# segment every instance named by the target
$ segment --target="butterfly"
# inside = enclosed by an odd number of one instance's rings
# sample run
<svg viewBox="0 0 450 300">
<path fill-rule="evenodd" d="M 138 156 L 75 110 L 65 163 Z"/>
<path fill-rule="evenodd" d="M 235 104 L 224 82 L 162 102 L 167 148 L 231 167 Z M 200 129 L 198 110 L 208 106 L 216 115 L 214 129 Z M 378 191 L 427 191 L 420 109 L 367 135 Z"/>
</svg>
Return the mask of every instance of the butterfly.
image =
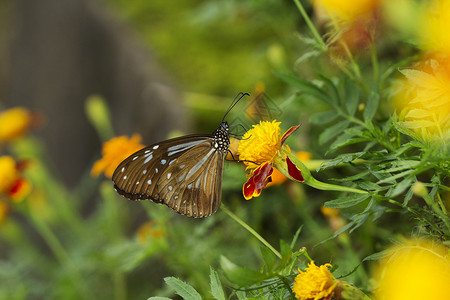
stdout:
<svg viewBox="0 0 450 300">
<path fill-rule="evenodd" d="M 180 214 L 190 217 L 199 218 L 208 217 L 216 212 L 221 202 L 221 191 L 223 167 L 230 143 L 229 136 L 229 125 L 224 119 L 231 109 L 245 96 L 250 96 L 246 93 L 239 93 L 233 101 L 223 117 L 220 126 L 210 135 L 189 135 L 163 141 L 144 148 L 134 153 L 120 163 L 114 172 L 112 178 L 115 190 L 120 194 L 132 200 L 140 200 L 147 199 L 166 205 Z"/>
</svg>

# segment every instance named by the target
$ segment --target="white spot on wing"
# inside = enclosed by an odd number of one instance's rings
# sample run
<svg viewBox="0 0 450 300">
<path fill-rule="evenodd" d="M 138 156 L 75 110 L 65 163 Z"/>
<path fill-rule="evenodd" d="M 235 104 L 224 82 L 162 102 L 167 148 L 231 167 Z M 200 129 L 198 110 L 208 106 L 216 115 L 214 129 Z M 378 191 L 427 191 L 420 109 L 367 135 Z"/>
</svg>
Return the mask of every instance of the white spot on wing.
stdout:
<svg viewBox="0 0 450 300">
<path fill-rule="evenodd" d="M 167 179 L 170 179 L 171 175 L 171 173 L 168 173 L 167 175 Z"/>
<path fill-rule="evenodd" d="M 155 168 L 155 173 L 158 173 L 158 168 Z"/>
<path fill-rule="evenodd" d="M 149 155 L 144 162 L 144 164 L 148 163 L 153 157 L 153 155 Z"/>
<path fill-rule="evenodd" d="M 172 186 L 168 186 L 169 191 L 172 191 L 173 187 Z"/>
<path fill-rule="evenodd" d="M 126 174 L 123 178 L 125 181 L 127 179 L 127 175 Z"/>
<path fill-rule="evenodd" d="M 126 168 L 122 167 L 121 172 L 123 173 L 125 169 Z"/>
<path fill-rule="evenodd" d="M 152 182 L 150 178 L 147 182 L 150 186 Z"/>
<path fill-rule="evenodd" d="M 132 160 L 134 161 L 135 160 L 139 157 L 137 156 L 135 156 Z"/>
<path fill-rule="evenodd" d="M 163 166 L 166 162 L 166 160 L 164 159 L 163 160 L 162 158 L 161 163 Z"/>
<path fill-rule="evenodd" d="M 144 176 L 147 172 L 147 170 L 143 170 L 142 174 L 143 173 Z"/>
<path fill-rule="evenodd" d="M 159 145 L 156 145 L 152 148 L 155 150 L 159 148 Z"/>
</svg>

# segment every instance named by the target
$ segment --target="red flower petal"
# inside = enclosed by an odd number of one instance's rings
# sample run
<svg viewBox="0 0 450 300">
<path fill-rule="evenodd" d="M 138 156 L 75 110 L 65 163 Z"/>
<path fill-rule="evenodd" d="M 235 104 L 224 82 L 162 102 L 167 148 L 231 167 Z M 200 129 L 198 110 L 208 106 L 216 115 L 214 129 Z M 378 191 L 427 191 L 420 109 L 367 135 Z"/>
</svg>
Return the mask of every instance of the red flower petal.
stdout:
<svg viewBox="0 0 450 300">
<path fill-rule="evenodd" d="M 287 130 L 283 135 L 281 139 L 281 145 L 283 145 L 284 141 L 294 132 L 302 125 L 300 124 L 296 126 L 294 126 L 292 127 Z"/>
<path fill-rule="evenodd" d="M 304 182 L 304 179 L 301 173 L 301 172 L 291 160 L 287 157 L 286 156 L 286 160 L 288 168 L 288 172 L 291 177 L 296 180 L 302 182 Z"/>
<path fill-rule="evenodd" d="M 253 181 L 253 175 L 243 186 L 243 194 L 245 199 L 248 200 L 252 198 L 254 194 L 255 189 L 255 185 Z"/>
<path fill-rule="evenodd" d="M 252 176 L 248 180 L 243 187 L 243 194 L 245 199 L 248 200 L 253 197 L 257 197 L 261 194 L 262 190 L 267 184 L 267 183 L 271 181 L 271 175 L 273 171 L 273 163 L 268 163 L 263 165 L 262 165 L 255 169 Z"/>
</svg>

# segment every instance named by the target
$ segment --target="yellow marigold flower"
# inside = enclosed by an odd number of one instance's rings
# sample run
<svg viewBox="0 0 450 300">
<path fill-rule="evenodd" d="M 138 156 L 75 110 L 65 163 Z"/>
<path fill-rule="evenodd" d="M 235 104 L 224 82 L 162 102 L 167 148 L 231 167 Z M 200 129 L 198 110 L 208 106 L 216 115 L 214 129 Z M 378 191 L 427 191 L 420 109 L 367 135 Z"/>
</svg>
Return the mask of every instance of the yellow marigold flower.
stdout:
<svg viewBox="0 0 450 300">
<path fill-rule="evenodd" d="M 396 97 L 396 103 L 400 109 L 400 119 L 405 127 L 415 132 L 424 140 L 446 139 L 450 138 L 450 63 L 443 61 L 439 62 L 436 60 L 432 59 L 423 63 L 416 69 L 409 69 L 401 71 L 405 78 L 400 84 L 400 91 Z"/>
<path fill-rule="evenodd" d="M 16 107 L 4 111 L 0 113 L 0 141 L 8 142 L 17 138 L 21 136 L 29 130 L 31 124 L 32 118 L 30 112 L 24 108 L 20 107 Z"/>
<path fill-rule="evenodd" d="M 424 49 L 429 51 L 442 53 L 446 55 L 450 55 L 450 36 L 448 33 L 448 28 L 450 28 L 450 2 L 447 0 L 436 0 L 428 2 L 428 4 L 420 26 L 418 26 L 419 30 L 419 35 L 420 41 Z"/>
<path fill-rule="evenodd" d="M 250 177 L 243 187 L 243 192 L 245 199 L 249 200 L 253 197 L 259 196 L 263 188 L 272 180 L 271 176 L 273 172 L 273 167 L 285 170 L 292 179 L 303 182 L 304 180 L 301 172 L 289 158 L 290 148 L 283 144 L 287 137 L 300 127 L 300 125 L 292 127 L 281 137 L 279 124 L 282 122 L 270 121 L 262 121 L 244 134 L 239 144 L 238 151 L 240 160 L 244 161 L 246 168 L 249 172 L 247 176 Z"/>
<path fill-rule="evenodd" d="M 310 262 L 308 266 L 304 272 L 299 269 L 300 273 L 296 276 L 293 288 L 296 298 L 304 300 L 327 300 L 332 298 L 334 294 L 338 281 L 334 277 L 328 269 L 333 266 L 330 264 L 325 264 L 320 266 L 316 266 L 314 262 Z"/>
<path fill-rule="evenodd" d="M 434 244 L 429 241 L 407 241 L 406 243 L 396 246 L 391 249 L 392 253 L 381 264 L 376 272 L 376 276 L 379 281 L 379 286 L 375 294 L 375 300 L 420 300 L 424 299 L 443 300 L 450 299 L 450 260 L 448 248 L 439 244 Z"/>
<path fill-rule="evenodd" d="M 97 176 L 104 172 L 105 176 L 111 178 L 114 171 L 119 164 L 126 158 L 130 155 L 144 147 L 144 145 L 140 144 L 141 140 L 141 135 L 135 134 L 130 138 L 123 136 L 115 137 L 104 143 L 102 149 L 102 158 L 95 162 L 91 171 L 91 176 Z"/>
</svg>

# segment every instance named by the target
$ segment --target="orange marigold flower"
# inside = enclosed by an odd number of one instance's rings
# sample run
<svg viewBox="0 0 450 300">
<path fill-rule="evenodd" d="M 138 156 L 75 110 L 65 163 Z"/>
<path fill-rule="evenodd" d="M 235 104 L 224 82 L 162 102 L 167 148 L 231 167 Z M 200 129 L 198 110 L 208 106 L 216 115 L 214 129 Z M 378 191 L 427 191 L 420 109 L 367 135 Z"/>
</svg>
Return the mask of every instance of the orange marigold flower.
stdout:
<svg viewBox="0 0 450 300">
<path fill-rule="evenodd" d="M 16 107 L 4 111 L 0 113 L 0 141 L 7 142 L 11 141 L 21 136 L 28 131 L 32 122 L 32 115 L 27 109 L 20 107 Z"/>
<path fill-rule="evenodd" d="M 91 176 L 97 176 L 104 172 L 105 176 L 111 178 L 114 171 L 119 164 L 126 158 L 130 155 L 144 147 L 144 145 L 140 144 L 141 140 L 141 135 L 135 134 L 130 138 L 123 136 L 115 137 L 104 143 L 102 149 L 102 158 L 95 162 L 91 171 Z"/>
<path fill-rule="evenodd" d="M 304 272 L 299 269 L 300 273 L 296 276 L 293 288 L 296 298 L 304 300 L 328 300 L 332 298 L 334 294 L 338 281 L 331 273 L 328 268 L 333 266 L 330 264 L 325 264 L 320 266 L 316 266 L 314 262 L 310 262 L 308 266 Z"/>
<path fill-rule="evenodd" d="M 300 127 L 300 125 L 292 127 L 281 137 L 280 126 L 281 122 L 271 121 L 273 122 L 262 121 L 245 133 L 238 147 L 239 159 L 243 161 L 248 171 L 248 181 L 244 184 L 243 189 L 244 198 L 248 200 L 254 197 L 259 196 L 263 188 L 272 180 L 271 176 L 273 172 L 274 168 L 285 171 L 292 179 L 302 182 L 304 181 L 301 171 L 295 165 L 288 156 L 290 150 L 288 146 L 283 144 L 287 137 Z"/>
<path fill-rule="evenodd" d="M 375 300 L 388 300 L 392 299 L 401 300 L 427 299 L 440 300 L 450 299 L 450 259 L 448 248 L 443 245 L 429 241 L 409 241 L 391 248 L 391 254 L 382 261 L 376 272 L 376 277 L 379 282 L 379 286 L 375 293 Z"/>
</svg>

